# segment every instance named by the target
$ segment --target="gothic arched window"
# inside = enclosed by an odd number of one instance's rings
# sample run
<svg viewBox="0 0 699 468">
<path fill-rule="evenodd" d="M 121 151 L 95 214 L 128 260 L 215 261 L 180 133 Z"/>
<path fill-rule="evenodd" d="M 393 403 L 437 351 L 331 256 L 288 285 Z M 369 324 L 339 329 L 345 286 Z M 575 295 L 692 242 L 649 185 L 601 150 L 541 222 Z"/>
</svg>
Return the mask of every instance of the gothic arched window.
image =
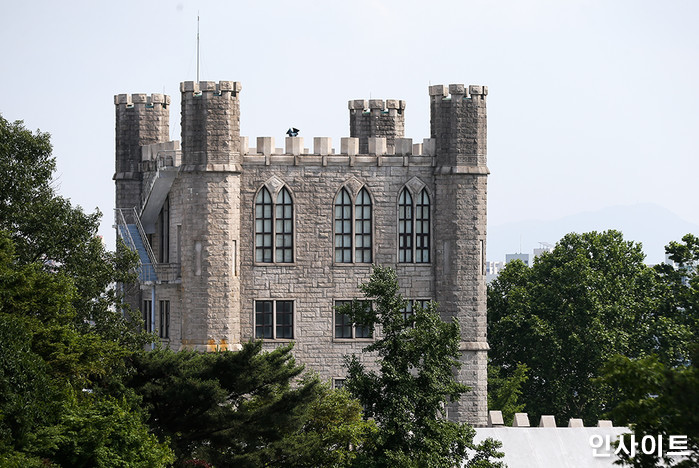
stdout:
<svg viewBox="0 0 699 468">
<path fill-rule="evenodd" d="M 336 197 L 334 203 L 334 250 L 336 263 L 371 263 L 373 258 L 373 233 L 372 204 L 371 197 L 366 188 L 362 188 L 353 203 L 349 192 L 346 188 L 342 188 Z"/>
<path fill-rule="evenodd" d="M 430 223 L 430 199 L 427 190 L 423 188 L 417 196 L 413 197 L 407 188 L 404 188 L 399 195 L 398 206 L 398 263 L 430 263 L 431 230 Z"/>
<path fill-rule="evenodd" d="M 355 202 L 355 262 L 360 263 L 372 263 L 372 204 L 371 199 L 367 190 L 363 188 L 359 193 Z"/>
<path fill-rule="evenodd" d="M 276 203 L 272 203 L 272 198 L 267 188 L 263 187 L 258 193 L 255 200 L 255 261 L 259 263 L 293 263 L 293 202 L 290 193 L 286 187 L 282 188 L 276 199 Z"/>
<path fill-rule="evenodd" d="M 334 216 L 335 224 L 335 261 L 339 263 L 352 263 L 352 205 L 350 195 L 344 187 L 336 197 L 335 202 L 335 212 Z"/>
</svg>

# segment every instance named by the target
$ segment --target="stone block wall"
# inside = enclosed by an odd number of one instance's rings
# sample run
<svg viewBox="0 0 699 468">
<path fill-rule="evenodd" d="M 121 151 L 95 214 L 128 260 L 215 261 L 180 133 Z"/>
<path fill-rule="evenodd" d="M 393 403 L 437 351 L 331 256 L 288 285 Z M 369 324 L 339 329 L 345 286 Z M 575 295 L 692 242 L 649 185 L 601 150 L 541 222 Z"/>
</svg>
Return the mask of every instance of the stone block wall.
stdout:
<svg viewBox="0 0 699 468">
<path fill-rule="evenodd" d="M 431 87 L 431 138 L 418 145 L 403 139 L 405 102 L 396 100 L 350 100 L 350 135 L 356 139 L 343 140 L 343 154 L 332 154 L 330 141 L 321 141 L 319 154 L 306 154 L 301 141 L 286 141 L 291 154 L 280 154 L 264 148 L 248 149 L 247 139 L 239 136 L 239 82 L 186 82 L 182 84 L 182 154 L 180 170 L 169 192 L 170 262 L 181 263 L 181 279 L 173 284 L 158 284 L 156 294 L 171 301 L 170 347 L 204 350 L 237 349 L 239 343 L 255 338 L 255 301 L 293 301 L 295 356 L 326 379 L 344 378 L 344 355 L 355 353 L 371 366 L 374 358 L 361 351 L 372 340 L 363 338 L 335 339 L 334 308 L 336 300 L 362 299 L 358 286 L 368 280 L 373 263 L 395 267 L 405 299 L 435 299 L 445 321 L 455 317 L 461 326 L 462 367 L 457 378 L 473 388 L 462 400 L 448 408 L 450 418 L 484 426 L 487 416 L 487 367 L 485 261 L 487 177 L 485 87 L 456 85 Z M 293 263 L 258 263 L 255 254 L 255 196 L 263 186 L 270 192 L 273 202 L 282 188 L 289 190 L 293 203 Z M 334 200 L 343 187 L 354 201 L 361 189 L 367 189 L 372 202 L 372 254 L 371 263 L 336 263 L 334 253 Z M 430 263 L 398 263 L 398 199 L 405 187 L 416 197 L 424 187 L 430 198 Z M 117 166 L 126 164 L 125 153 L 129 138 L 126 131 L 117 138 Z M 271 339 L 264 344 L 268 350 L 290 340 Z"/>
</svg>

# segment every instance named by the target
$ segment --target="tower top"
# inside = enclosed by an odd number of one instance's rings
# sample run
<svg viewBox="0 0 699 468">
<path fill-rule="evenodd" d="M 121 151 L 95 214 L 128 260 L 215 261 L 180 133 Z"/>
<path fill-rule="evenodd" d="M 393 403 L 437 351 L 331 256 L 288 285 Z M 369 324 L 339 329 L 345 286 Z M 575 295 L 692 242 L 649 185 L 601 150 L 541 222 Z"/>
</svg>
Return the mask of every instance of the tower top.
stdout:
<svg viewBox="0 0 699 468">
<path fill-rule="evenodd" d="M 197 82 L 191 81 L 186 81 L 181 83 L 180 84 L 180 91 L 184 93 L 185 92 L 201 93 L 202 92 L 213 92 L 220 93 L 223 91 L 229 91 L 235 93 L 242 91 L 242 86 L 240 82 L 232 81 L 221 81 L 217 82 L 213 81 L 201 81 Z"/>
</svg>

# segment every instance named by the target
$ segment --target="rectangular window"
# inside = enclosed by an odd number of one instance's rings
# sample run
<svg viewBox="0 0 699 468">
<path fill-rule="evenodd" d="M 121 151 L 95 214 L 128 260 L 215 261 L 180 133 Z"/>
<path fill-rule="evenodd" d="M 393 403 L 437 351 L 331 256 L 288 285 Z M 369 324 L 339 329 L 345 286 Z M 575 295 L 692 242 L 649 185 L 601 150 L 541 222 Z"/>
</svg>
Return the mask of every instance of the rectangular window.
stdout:
<svg viewBox="0 0 699 468">
<path fill-rule="evenodd" d="M 153 332 L 152 325 L 152 300 L 144 300 L 143 303 L 142 313 L 143 323 L 143 330 L 149 333 Z"/>
<path fill-rule="evenodd" d="M 419 306 L 423 308 L 426 308 L 430 302 L 430 300 L 424 299 L 409 299 L 405 307 L 401 309 L 402 318 L 407 321 L 410 320 L 414 313 L 415 307 Z M 414 326 L 414 322 L 413 324 L 410 326 Z"/>
<path fill-rule="evenodd" d="M 293 301 L 276 301 L 276 339 L 293 339 Z"/>
<path fill-rule="evenodd" d="M 335 316 L 335 338 L 343 339 L 362 338 L 373 338 L 373 327 L 360 324 L 353 323 L 348 315 L 340 313 L 335 309 L 334 318 Z M 346 300 L 335 301 L 335 307 L 341 306 L 353 302 Z M 371 301 L 359 301 L 366 307 L 371 307 Z"/>
<path fill-rule="evenodd" d="M 160 319 L 159 338 L 169 339 L 170 310 L 170 301 L 159 301 L 159 311 Z"/>
<path fill-rule="evenodd" d="M 337 378 L 333 379 L 333 385 L 334 389 L 340 389 L 344 388 L 346 379 L 342 378 Z"/>
<path fill-rule="evenodd" d="M 267 300 L 263 301 L 255 301 L 255 339 L 294 339 L 293 327 L 294 323 L 294 305 L 293 301 L 276 301 Z"/>
</svg>

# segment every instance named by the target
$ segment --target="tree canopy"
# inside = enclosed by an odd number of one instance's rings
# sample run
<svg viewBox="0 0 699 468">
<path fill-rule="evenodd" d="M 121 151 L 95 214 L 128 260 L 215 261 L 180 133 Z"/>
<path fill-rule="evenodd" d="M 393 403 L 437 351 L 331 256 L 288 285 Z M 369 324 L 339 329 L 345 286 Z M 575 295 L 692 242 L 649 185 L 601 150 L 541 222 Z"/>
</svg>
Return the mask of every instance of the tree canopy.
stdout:
<svg viewBox="0 0 699 468">
<path fill-rule="evenodd" d="M 357 301 L 339 307 L 339 311 L 350 316 L 355 323 L 361 323 L 369 327 L 380 326 L 380 337 L 363 351 L 377 354 L 378 371 L 368 369 L 356 356 L 347 357 L 348 377 L 345 385 L 359 400 L 365 408 L 365 416 L 374 419 L 379 427 L 373 444 L 361 447 L 360 466 L 417 466 L 444 467 L 459 466 L 468 459 L 468 449 L 477 451 L 474 459 L 478 466 L 501 466 L 500 462 L 490 462 L 490 458 L 498 456 L 497 445 L 489 441 L 477 447 L 473 445 L 474 430 L 470 425 L 449 421 L 444 416 L 445 405 L 467 391 L 468 387 L 455 381 L 453 370 L 459 367 L 459 328 L 457 322 L 445 323 L 436 311 L 436 303 L 431 303 L 426 307 L 416 306 L 409 317 L 403 315 L 408 302 L 401 297 L 395 271 L 390 268 L 375 266 L 368 282 L 360 287 L 366 298 L 372 301 L 372 307 L 366 307 L 365 303 Z"/>
<path fill-rule="evenodd" d="M 26 131 L 21 122 L 10 123 L 0 116 L 0 461 L 3 466 L 164 466 L 172 459 L 169 448 L 148 431 L 135 400 L 117 399 L 99 390 L 101 379 L 125 373 L 124 357 L 138 349 L 145 340 L 118 311 L 120 305 L 113 283 L 123 277 L 122 271 L 128 270 L 130 256 L 107 252 L 96 235 L 99 212 L 89 216 L 55 193 L 51 180 L 55 164 L 47 133 Z"/>
<path fill-rule="evenodd" d="M 687 314 L 686 301 L 679 304 L 676 290 L 682 284 L 675 273 L 664 267 L 654 269 L 646 266 L 640 244 L 624 240 L 622 234 L 614 230 L 601 233 L 569 234 L 563 237 L 552 251 L 539 257 L 530 269 L 520 262 L 510 262 L 488 289 L 488 331 L 492 364 L 502 367 L 503 376 L 511 376 L 519 362 L 530 368 L 529 379 L 522 385 L 522 400 L 537 419 L 540 414 L 553 414 L 563 420 L 573 417 L 581 417 L 589 424 L 594 424 L 609 408 L 609 390 L 593 379 L 599 376 L 602 365 L 613 356 L 619 354 L 632 358 L 656 354 L 669 364 L 687 359 L 688 345 L 696 336 L 696 313 L 693 320 Z"/>
</svg>

